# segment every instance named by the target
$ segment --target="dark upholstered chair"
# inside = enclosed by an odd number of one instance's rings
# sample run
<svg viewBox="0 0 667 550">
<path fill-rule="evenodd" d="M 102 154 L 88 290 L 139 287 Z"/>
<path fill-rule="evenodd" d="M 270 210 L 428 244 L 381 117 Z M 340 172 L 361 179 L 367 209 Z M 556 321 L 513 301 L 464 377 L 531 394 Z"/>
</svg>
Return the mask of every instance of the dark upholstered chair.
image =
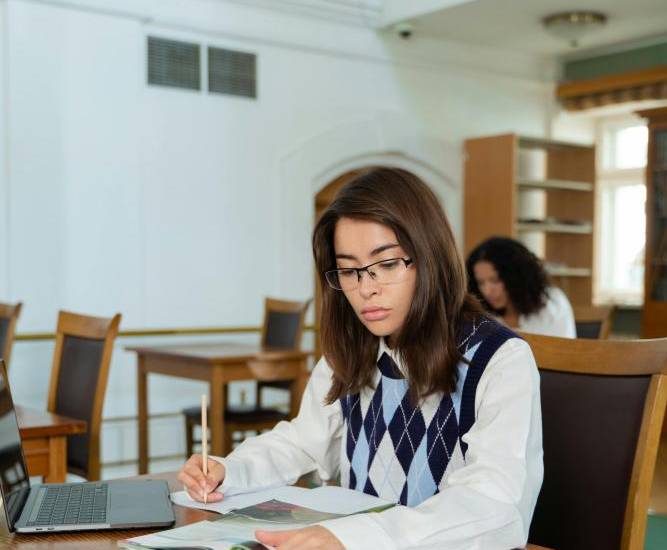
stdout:
<svg viewBox="0 0 667 550">
<path fill-rule="evenodd" d="M 529 539 L 531 543 L 564 550 L 599 549 L 643 550 L 650 492 L 667 397 L 667 339 L 622 341 L 569 339 L 523 334 L 533 351 L 540 371 L 545 475 L 531 526 Z"/>
<path fill-rule="evenodd" d="M 10 356 L 14 340 L 16 325 L 22 306 L 20 302 L 14 305 L 0 303 L 0 358 L 4 359 L 6 367 L 9 368 Z"/>
<path fill-rule="evenodd" d="M 614 310 L 613 306 L 574 306 L 573 309 L 575 320 L 577 338 L 596 339 L 607 339 L 611 330 Z"/>
<path fill-rule="evenodd" d="M 89 480 L 98 480 L 100 476 L 100 432 L 104 400 L 114 341 L 118 333 L 121 315 L 117 314 L 111 319 L 86 316 L 62 311 L 59 314 L 48 400 L 48 411 L 54 413 L 87 421 L 88 433 L 67 437 L 67 464 L 69 472 L 82 476 Z"/>
<path fill-rule="evenodd" d="M 229 404 L 229 399 L 224 400 L 227 404 L 225 411 L 225 452 L 230 452 L 235 442 L 234 435 L 246 432 L 259 432 L 270 429 L 282 420 L 287 420 L 294 412 L 294 405 L 291 401 L 290 390 L 298 374 L 296 370 L 288 372 L 282 369 L 282 361 L 271 358 L 270 353 L 249 364 L 258 385 L 254 404 L 249 406 L 243 404 L 236 406 Z M 306 312 L 311 300 L 304 302 L 289 301 L 265 298 L 264 318 L 261 336 L 261 347 L 267 351 L 300 350 Z M 186 436 L 186 452 L 189 457 L 194 451 L 194 445 L 202 442 L 194 437 L 195 428 L 200 425 L 200 407 L 190 407 L 184 409 Z M 263 389 L 272 388 L 286 392 L 286 400 L 291 403 L 289 412 L 273 407 L 264 406 L 262 400 Z"/>
</svg>

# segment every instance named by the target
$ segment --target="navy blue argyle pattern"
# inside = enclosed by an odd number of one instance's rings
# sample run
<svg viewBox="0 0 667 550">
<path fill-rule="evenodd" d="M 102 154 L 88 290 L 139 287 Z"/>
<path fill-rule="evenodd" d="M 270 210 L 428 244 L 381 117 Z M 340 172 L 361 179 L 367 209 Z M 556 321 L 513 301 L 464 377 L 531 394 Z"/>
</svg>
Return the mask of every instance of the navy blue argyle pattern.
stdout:
<svg viewBox="0 0 667 550">
<path fill-rule="evenodd" d="M 340 400 L 346 428 L 346 437 L 341 459 L 341 479 L 344 486 L 405 505 L 415 506 L 438 492 L 448 474 L 464 465 L 467 446 L 461 439 L 474 423 L 474 407 L 476 387 L 491 356 L 508 339 L 517 335 L 490 318 L 482 317 L 475 322 L 465 325 L 459 337 L 459 348 L 465 360 L 459 363 L 457 389 L 451 394 L 431 395 L 416 406 L 409 400 L 408 383 L 398 366 L 386 350 L 379 355 L 375 388 L 344 397 Z"/>
</svg>

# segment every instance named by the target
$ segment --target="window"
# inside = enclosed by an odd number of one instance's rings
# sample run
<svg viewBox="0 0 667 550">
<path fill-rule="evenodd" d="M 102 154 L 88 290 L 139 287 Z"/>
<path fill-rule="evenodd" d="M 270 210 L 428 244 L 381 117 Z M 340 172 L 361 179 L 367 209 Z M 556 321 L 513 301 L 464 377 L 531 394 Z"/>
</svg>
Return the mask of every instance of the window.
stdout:
<svg viewBox="0 0 667 550">
<path fill-rule="evenodd" d="M 604 303 L 631 304 L 640 304 L 643 299 L 644 256 L 646 219 L 645 214 L 646 189 L 645 180 L 648 134 L 647 128 L 640 118 L 627 117 L 600 120 L 598 126 L 598 180 L 597 184 L 598 200 L 598 241 L 597 254 L 598 276 L 596 284 L 596 301 Z"/>
</svg>

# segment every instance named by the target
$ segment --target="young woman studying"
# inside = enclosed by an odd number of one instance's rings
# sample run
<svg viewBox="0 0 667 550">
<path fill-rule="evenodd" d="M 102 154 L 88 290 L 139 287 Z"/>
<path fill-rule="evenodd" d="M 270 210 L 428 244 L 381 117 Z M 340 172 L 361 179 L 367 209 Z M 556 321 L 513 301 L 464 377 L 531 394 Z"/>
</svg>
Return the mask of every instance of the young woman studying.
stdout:
<svg viewBox="0 0 667 550">
<path fill-rule="evenodd" d="M 527 332 L 546 335 L 572 338 L 576 338 L 576 326 L 572 308 L 564 292 L 556 287 L 549 286 L 547 275 L 540 260 L 520 242 L 509 238 L 493 237 L 481 243 L 470 254 L 466 263 L 468 274 L 470 292 L 477 296 L 488 311 L 497 316 L 508 326 Z"/>
<path fill-rule="evenodd" d="M 543 475 L 539 378 L 531 351 L 510 329 L 484 315 L 476 300 L 467 294 L 465 270 L 444 212 L 432 191 L 414 175 L 398 169 L 377 168 L 356 177 L 341 190 L 317 223 L 313 236 L 313 251 L 322 286 L 321 338 L 323 357 L 315 367 L 303 396 L 300 412 L 293 421 L 280 423 L 270 432 L 245 441 L 225 458 L 209 457 L 207 477 L 203 475 L 201 454 L 190 457 L 178 476 L 193 499 L 212 502 L 237 493 L 294 483 L 300 476 L 316 469 L 324 480 L 340 477 L 341 485 L 397 502 L 397 506 L 382 512 L 335 519 L 297 531 L 257 532 L 258 540 L 281 550 L 307 548 L 346 549 L 369 548 L 507 549 L 524 546 Z"/>
</svg>

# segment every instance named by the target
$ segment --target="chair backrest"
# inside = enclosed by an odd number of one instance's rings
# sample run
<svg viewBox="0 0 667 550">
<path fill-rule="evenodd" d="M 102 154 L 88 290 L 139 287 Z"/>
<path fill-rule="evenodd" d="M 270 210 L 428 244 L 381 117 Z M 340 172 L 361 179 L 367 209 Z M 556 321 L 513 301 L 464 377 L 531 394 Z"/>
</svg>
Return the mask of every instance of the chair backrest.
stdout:
<svg viewBox="0 0 667 550">
<path fill-rule="evenodd" d="M 9 368 L 10 356 L 14 340 L 16 324 L 22 307 L 22 303 L 8 304 L 0 303 L 0 358 L 4 359 L 7 368 Z"/>
<path fill-rule="evenodd" d="M 261 341 L 263 347 L 276 349 L 295 350 L 300 349 L 306 311 L 311 301 L 310 299 L 304 302 L 290 301 L 266 298 L 265 305 L 264 320 Z"/>
<path fill-rule="evenodd" d="M 596 339 L 604 339 L 608 338 L 612 325 L 614 310 L 613 306 L 573 306 L 575 321 L 577 338 Z"/>
<path fill-rule="evenodd" d="M 48 408 L 49 412 L 84 420 L 89 424 L 87 434 L 69 436 L 67 440 L 68 470 L 83 476 L 90 480 L 98 480 L 100 475 L 100 432 L 104 399 L 114 341 L 118 333 L 121 315 L 117 314 L 112 318 L 101 318 L 82 315 L 61 311 L 59 315 L 48 399 Z"/>
<path fill-rule="evenodd" d="M 643 550 L 650 491 L 667 399 L 667 339 L 623 341 L 570 339 L 522 334 L 533 350 L 540 373 L 543 427 L 544 479 L 531 526 L 529 539 L 531 543 L 559 549 L 606 549 Z"/>
</svg>

